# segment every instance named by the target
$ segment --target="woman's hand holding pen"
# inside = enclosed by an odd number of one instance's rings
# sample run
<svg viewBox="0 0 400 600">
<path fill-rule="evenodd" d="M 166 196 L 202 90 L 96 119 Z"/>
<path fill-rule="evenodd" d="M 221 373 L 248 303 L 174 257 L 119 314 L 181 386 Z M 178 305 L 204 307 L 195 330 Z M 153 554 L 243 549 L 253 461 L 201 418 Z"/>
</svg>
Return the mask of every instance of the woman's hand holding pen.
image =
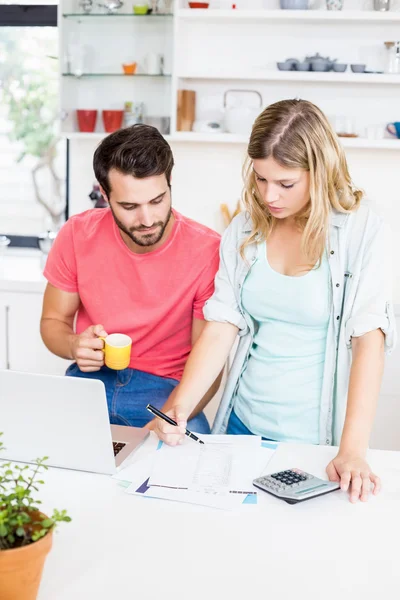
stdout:
<svg viewBox="0 0 400 600">
<path fill-rule="evenodd" d="M 187 424 L 187 415 L 184 409 L 179 406 L 175 406 L 164 413 L 178 423 L 178 426 L 171 425 L 163 420 L 158 418 L 155 418 L 153 430 L 162 441 L 171 446 L 175 446 L 180 444 L 184 441 Z"/>
</svg>

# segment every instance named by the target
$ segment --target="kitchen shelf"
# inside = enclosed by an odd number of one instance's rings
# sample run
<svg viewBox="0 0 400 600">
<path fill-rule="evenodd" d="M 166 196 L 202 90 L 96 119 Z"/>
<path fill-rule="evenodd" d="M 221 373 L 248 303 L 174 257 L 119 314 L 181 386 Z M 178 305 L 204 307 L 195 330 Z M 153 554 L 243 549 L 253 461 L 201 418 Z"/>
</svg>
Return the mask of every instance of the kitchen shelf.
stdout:
<svg viewBox="0 0 400 600">
<path fill-rule="evenodd" d="M 353 11 L 347 10 L 339 11 L 317 10 L 247 10 L 233 9 L 229 10 L 209 9 L 181 9 L 177 11 L 177 17 L 181 19 L 201 21 L 257 21 L 306 22 L 310 22 L 341 23 L 346 22 L 357 23 L 393 23 L 400 22 L 400 11 L 390 11 L 386 12 L 370 11 Z"/>
<path fill-rule="evenodd" d="M 195 143 L 214 143 L 218 144 L 222 143 L 247 145 L 249 136 L 225 133 L 214 134 L 187 132 L 177 132 L 173 134 L 163 136 L 168 142 Z M 344 148 L 355 149 L 388 150 L 395 150 L 400 151 L 400 140 L 387 138 L 376 140 L 364 138 L 340 138 L 340 141 Z M 71 139 L 88 139 L 99 140 L 103 138 L 108 134 L 104 132 L 84 133 L 80 132 L 63 132 L 61 136 Z"/>
<path fill-rule="evenodd" d="M 252 72 L 218 73 L 214 74 L 210 73 L 205 74 L 199 73 L 181 73 L 177 76 L 182 79 L 202 80 L 259 81 L 276 81 L 306 83 L 337 83 L 360 84 L 381 84 L 400 85 L 400 74 L 393 75 L 389 74 L 347 73 L 325 72 L 305 72 L 270 70 L 272 71 L 265 71 Z"/>
<path fill-rule="evenodd" d="M 203 143 L 220 143 L 243 144 L 247 144 L 249 140 L 249 136 L 226 133 L 207 133 L 185 132 L 176 132 L 171 137 L 171 141 L 178 142 Z"/>
<path fill-rule="evenodd" d="M 97 141 L 101 140 L 109 134 L 106 132 L 92 132 L 88 133 L 84 132 L 78 132 L 61 132 L 60 135 L 65 138 L 72 140 L 90 140 Z M 167 141 L 171 141 L 171 135 L 165 135 L 163 136 Z"/>
<path fill-rule="evenodd" d="M 346 148 L 360 149 L 383 150 L 395 150 L 400 151 L 400 140 L 384 138 L 382 139 L 355 138 L 354 138 L 340 138 L 341 144 Z"/>
<path fill-rule="evenodd" d="M 132 13 L 63 13 L 63 18 L 70 19 L 78 19 L 83 18 L 85 19 L 102 17 L 113 18 L 121 18 L 119 17 L 128 18 L 157 18 L 164 17 L 169 18 L 174 16 L 170 13 L 160 13 L 140 15 Z"/>
<path fill-rule="evenodd" d="M 84 73 L 81 75 L 76 75 L 72 73 L 62 73 L 62 77 L 71 77 L 76 79 L 80 79 L 90 77 L 123 77 L 127 79 L 142 78 L 171 78 L 171 74 L 149 74 L 145 73 L 141 74 L 142 73 L 131 75 L 127 75 L 123 73 Z"/>
</svg>

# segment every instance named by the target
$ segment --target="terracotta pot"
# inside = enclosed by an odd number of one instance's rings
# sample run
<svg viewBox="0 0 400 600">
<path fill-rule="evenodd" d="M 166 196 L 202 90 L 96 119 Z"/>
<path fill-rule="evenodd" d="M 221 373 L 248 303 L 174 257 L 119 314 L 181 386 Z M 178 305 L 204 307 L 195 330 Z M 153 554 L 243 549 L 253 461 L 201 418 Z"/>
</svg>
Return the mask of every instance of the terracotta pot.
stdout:
<svg viewBox="0 0 400 600">
<path fill-rule="evenodd" d="M 0 596 L 1 600 L 36 600 L 38 593 L 40 583 L 45 559 L 51 548 L 52 544 L 53 533 L 51 530 L 47 535 L 38 541 L 21 548 L 0 551 Z"/>
<path fill-rule="evenodd" d="M 97 110 L 82 110 L 80 109 L 75 112 L 77 112 L 77 116 L 79 131 L 82 132 L 93 132 L 95 129 L 97 117 Z"/>
<path fill-rule="evenodd" d="M 103 110 L 102 113 L 104 128 L 106 132 L 111 133 L 121 128 L 124 114 L 124 110 Z"/>
</svg>

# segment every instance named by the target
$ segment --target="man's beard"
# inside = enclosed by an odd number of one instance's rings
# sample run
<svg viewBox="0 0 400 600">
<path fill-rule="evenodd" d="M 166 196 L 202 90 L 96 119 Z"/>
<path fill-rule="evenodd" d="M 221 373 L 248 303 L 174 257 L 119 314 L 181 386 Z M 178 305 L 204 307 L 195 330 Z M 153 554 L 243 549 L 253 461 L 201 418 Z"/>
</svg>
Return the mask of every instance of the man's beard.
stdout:
<svg viewBox="0 0 400 600">
<path fill-rule="evenodd" d="M 172 209 L 170 208 L 165 222 L 160 221 L 155 223 L 150 227 L 144 227 L 144 226 L 128 229 L 119 221 L 114 212 L 110 202 L 110 208 L 114 219 L 119 229 L 125 233 L 136 245 L 143 247 L 147 247 L 155 245 L 160 241 L 169 222 L 172 214 Z M 149 234 L 135 235 L 136 232 L 144 232 L 154 227 L 158 227 L 158 230 Z"/>
</svg>

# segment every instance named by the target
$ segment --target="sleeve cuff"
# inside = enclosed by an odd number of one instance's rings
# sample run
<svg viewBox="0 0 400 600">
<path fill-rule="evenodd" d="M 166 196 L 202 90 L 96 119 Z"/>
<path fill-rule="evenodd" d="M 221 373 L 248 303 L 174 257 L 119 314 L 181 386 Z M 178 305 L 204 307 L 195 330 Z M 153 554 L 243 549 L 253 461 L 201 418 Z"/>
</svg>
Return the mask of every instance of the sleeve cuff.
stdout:
<svg viewBox="0 0 400 600">
<path fill-rule="evenodd" d="M 43 274 L 44 276 L 50 284 L 59 289 L 66 292 L 71 293 L 77 293 L 79 289 L 75 286 L 66 284 L 65 282 L 61 282 L 57 281 L 54 277 L 50 276 L 49 275 L 45 270 Z"/>
<path fill-rule="evenodd" d="M 216 300 L 212 299 L 206 303 L 203 310 L 205 320 L 210 321 L 214 321 L 224 323 L 231 323 L 239 329 L 239 335 L 242 336 L 249 332 L 249 328 L 242 314 L 228 306 Z"/>
<path fill-rule="evenodd" d="M 385 336 L 385 353 L 390 354 L 395 347 L 396 337 L 396 333 L 394 323 L 389 314 L 384 315 L 380 314 L 366 314 L 362 316 L 357 316 L 349 319 L 346 324 L 345 329 L 346 344 L 349 349 L 351 348 L 351 341 L 352 337 L 360 337 L 374 330 L 381 329 Z"/>
</svg>

